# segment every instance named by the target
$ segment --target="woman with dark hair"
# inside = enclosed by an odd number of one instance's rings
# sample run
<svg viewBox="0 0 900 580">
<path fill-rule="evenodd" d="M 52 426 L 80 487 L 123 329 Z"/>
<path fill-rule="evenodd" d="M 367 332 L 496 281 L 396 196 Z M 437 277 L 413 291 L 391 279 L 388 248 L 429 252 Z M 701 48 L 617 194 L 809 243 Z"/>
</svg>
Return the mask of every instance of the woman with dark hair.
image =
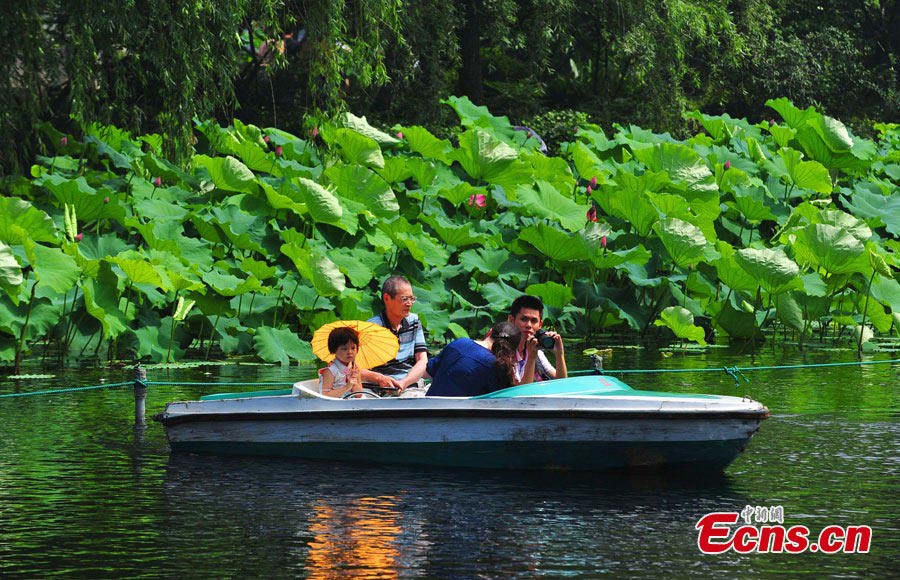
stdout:
<svg viewBox="0 0 900 580">
<path fill-rule="evenodd" d="M 522 380 L 517 379 L 517 368 L 516 351 L 521 339 L 521 332 L 513 323 L 501 322 L 494 325 L 483 340 L 477 342 L 467 338 L 456 339 L 449 344 L 436 356 L 428 361 L 426 372 L 433 379 L 426 396 L 461 397 L 477 396 L 519 384 L 530 383 L 533 379 L 538 341 L 532 337 L 526 343 L 526 363 Z"/>
</svg>

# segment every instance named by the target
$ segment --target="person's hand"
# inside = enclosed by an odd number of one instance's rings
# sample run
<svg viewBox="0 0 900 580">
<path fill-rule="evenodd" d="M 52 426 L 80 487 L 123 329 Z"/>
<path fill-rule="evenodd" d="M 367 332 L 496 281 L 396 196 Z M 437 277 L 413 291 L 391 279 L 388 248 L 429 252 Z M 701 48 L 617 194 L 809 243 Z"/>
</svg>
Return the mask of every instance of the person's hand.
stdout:
<svg viewBox="0 0 900 580">
<path fill-rule="evenodd" d="M 358 366 L 353 363 L 348 370 L 346 374 L 348 384 L 351 385 L 351 392 L 358 392 L 362 390 L 361 376 L 361 372 Z"/>
<path fill-rule="evenodd" d="M 402 388 L 400 383 L 397 379 L 383 374 L 377 373 L 373 373 L 372 380 L 379 386 L 385 387 L 389 387 Z"/>
<path fill-rule="evenodd" d="M 547 331 L 546 335 L 550 337 L 554 340 L 553 352 L 557 357 L 561 356 L 564 352 L 562 337 L 557 332 L 551 331 Z"/>
<path fill-rule="evenodd" d="M 525 352 L 526 360 L 531 359 L 535 359 L 540 346 L 537 338 L 532 335 L 526 339 L 525 344 Z"/>
</svg>

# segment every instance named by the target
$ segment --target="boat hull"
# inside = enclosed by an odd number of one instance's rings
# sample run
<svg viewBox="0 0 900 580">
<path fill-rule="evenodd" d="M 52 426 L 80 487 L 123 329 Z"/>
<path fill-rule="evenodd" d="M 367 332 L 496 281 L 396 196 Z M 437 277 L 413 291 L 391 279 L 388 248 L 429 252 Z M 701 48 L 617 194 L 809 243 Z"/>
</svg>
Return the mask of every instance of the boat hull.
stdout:
<svg viewBox="0 0 900 580">
<path fill-rule="evenodd" d="M 748 419 L 716 420 L 713 426 L 707 420 L 565 419 L 465 420 L 457 418 L 449 422 L 418 419 L 368 422 L 276 420 L 262 425 L 257 421 L 221 421 L 175 426 L 169 429 L 172 451 L 181 452 L 292 457 L 370 463 L 385 463 L 499 469 L 607 470 L 675 466 L 722 471 L 742 452 L 759 426 L 759 420 Z"/>
<path fill-rule="evenodd" d="M 300 382 L 289 396 L 220 395 L 199 401 L 171 403 L 158 418 L 164 425 L 173 452 L 182 452 L 298 457 L 312 459 L 502 469 L 604 470 L 674 466 L 723 470 L 745 447 L 769 411 L 759 402 L 735 397 L 635 391 L 614 378 L 601 376 L 555 381 L 539 386 L 520 387 L 476 398 L 359 399 L 339 400 L 321 396 Z"/>
</svg>

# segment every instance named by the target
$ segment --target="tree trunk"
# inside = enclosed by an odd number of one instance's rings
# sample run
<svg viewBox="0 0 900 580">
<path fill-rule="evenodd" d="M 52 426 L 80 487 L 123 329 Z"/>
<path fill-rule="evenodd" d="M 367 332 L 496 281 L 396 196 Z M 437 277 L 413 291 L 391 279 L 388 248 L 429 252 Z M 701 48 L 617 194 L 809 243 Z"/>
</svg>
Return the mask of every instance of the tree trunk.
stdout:
<svg viewBox="0 0 900 580">
<path fill-rule="evenodd" d="M 470 100 L 477 104 L 481 103 L 483 98 L 482 81 L 482 71 L 480 49 L 480 14 L 482 7 L 482 0 L 465 0 L 465 22 L 460 33 L 461 67 L 459 81 L 460 94 L 468 96 Z"/>
</svg>

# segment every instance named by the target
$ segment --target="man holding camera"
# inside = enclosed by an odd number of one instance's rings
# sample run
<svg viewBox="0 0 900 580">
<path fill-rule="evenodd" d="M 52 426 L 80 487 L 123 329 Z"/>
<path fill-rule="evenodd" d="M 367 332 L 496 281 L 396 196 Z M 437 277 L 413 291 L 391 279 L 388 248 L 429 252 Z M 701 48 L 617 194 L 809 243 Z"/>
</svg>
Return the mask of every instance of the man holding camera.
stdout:
<svg viewBox="0 0 900 580">
<path fill-rule="evenodd" d="M 534 337 L 543 349 L 552 349 L 555 357 L 556 367 L 551 364 L 542 350 L 538 350 L 534 376 L 534 381 L 548 380 L 567 377 L 567 372 L 562 337 L 556 332 L 542 330 L 544 305 L 538 296 L 523 295 L 513 301 L 508 320 L 517 326 L 522 332 L 522 338 L 517 353 L 518 366 L 520 378 L 525 365 L 526 351 L 526 342 Z"/>
</svg>

